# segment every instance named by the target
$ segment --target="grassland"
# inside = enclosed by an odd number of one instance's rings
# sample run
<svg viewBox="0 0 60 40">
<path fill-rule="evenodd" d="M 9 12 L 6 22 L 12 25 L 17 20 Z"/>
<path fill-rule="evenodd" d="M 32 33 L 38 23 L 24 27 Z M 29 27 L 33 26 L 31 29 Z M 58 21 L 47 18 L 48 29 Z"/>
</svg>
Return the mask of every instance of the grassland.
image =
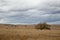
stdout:
<svg viewBox="0 0 60 40">
<path fill-rule="evenodd" d="M 38 30 L 33 27 L 35 26 L 32 26 L 32 25 L 28 27 L 29 26 L 25 27 L 25 25 L 23 26 L 24 25 L 19 26 L 15 26 L 7 25 L 0 25 L 0 40 L 60 40 L 60 27 L 52 27 L 51 30 Z"/>
</svg>

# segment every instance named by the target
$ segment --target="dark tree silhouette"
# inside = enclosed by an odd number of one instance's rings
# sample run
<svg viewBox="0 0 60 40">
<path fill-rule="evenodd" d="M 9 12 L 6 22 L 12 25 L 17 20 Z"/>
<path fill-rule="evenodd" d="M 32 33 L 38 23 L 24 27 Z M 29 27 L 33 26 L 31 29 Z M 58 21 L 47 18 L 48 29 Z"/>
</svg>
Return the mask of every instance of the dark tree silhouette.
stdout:
<svg viewBox="0 0 60 40">
<path fill-rule="evenodd" d="M 50 30 L 50 25 L 46 23 L 40 23 L 36 25 L 36 29 L 41 29 L 41 30 L 45 29 Z"/>
</svg>

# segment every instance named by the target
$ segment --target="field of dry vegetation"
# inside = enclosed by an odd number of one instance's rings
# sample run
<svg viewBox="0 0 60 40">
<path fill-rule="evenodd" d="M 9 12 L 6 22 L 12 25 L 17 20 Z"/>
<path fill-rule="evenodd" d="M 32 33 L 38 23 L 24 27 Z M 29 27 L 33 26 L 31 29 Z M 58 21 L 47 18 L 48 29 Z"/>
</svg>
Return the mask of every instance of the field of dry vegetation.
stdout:
<svg viewBox="0 0 60 40">
<path fill-rule="evenodd" d="M 60 40 L 60 26 L 56 25 L 58 26 L 54 25 L 52 25 L 51 28 L 51 30 L 43 30 L 35 29 L 35 25 L 14 25 L 4 24 L 0 24 L 0 40 Z"/>
</svg>

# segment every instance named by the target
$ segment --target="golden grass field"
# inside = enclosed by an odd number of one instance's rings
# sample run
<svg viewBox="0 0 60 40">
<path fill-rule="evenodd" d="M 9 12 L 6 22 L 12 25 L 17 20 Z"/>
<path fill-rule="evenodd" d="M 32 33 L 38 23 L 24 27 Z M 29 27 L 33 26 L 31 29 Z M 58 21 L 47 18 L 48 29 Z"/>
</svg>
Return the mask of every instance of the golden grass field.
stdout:
<svg viewBox="0 0 60 40">
<path fill-rule="evenodd" d="M 0 40 L 60 40 L 60 27 L 51 27 L 51 30 L 39 30 L 34 28 L 34 26 L 32 26 L 32 25 L 28 27 L 27 25 L 27 27 L 23 26 L 16 26 L 16 27 L 8 25 L 0 25 Z"/>
</svg>

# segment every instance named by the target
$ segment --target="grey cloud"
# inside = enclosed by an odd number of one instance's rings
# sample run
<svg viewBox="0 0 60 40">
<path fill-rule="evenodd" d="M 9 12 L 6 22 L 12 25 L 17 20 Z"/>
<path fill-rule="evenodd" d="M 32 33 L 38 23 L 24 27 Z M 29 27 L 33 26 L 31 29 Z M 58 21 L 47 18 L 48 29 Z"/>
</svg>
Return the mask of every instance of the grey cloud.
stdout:
<svg viewBox="0 0 60 40">
<path fill-rule="evenodd" d="M 32 4 L 34 0 L 31 0 L 31 1 L 29 0 L 29 1 L 26 0 L 26 2 L 24 2 L 24 0 L 23 1 L 21 0 L 21 1 L 18 0 L 18 1 L 17 0 L 14 1 L 14 0 L 13 1 L 12 0 L 10 2 L 6 0 L 6 2 L 1 2 L 1 3 L 4 3 L 4 6 L 2 6 L 0 5 L 0 8 L 1 10 L 0 10 L 0 16 L 2 18 L 3 21 L 2 22 L 6 22 L 6 23 L 36 23 L 36 22 L 47 22 L 50 23 L 50 22 L 52 23 L 52 22 L 57 22 L 57 21 L 60 21 L 60 5 L 59 4 L 60 4 L 60 1 L 59 0 L 55 0 L 55 1 L 54 0 L 51 0 L 51 1 L 50 0 L 48 1 L 48 0 L 46 0 L 45 1 L 44 0 L 40 3 L 41 0 L 36 2 L 36 0 L 35 0 L 34 4 Z M 21 3 L 21 1 L 23 2 Z M 9 2 L 8 4 L 7 2 Z M 14 4 L 14 3 L 16 3 Z M 24 3 L 22 4 L 22 3 Z M 15 4 L 17 4 L 15 5 Z M 16 1 L 17 1 L 17 2 Z M 29 2 L 30 1 L 30 2 Z M 32 2 L 32 3 L 31 3 Z M 28 3 L 28 4 L 27 3 Z M 36 3 L 36 4 L 35 4 Z M 32 4 L 32 5 L 31 4 Z M 6 9 L 6 10 L 5 10 Z"/>
</svg>

